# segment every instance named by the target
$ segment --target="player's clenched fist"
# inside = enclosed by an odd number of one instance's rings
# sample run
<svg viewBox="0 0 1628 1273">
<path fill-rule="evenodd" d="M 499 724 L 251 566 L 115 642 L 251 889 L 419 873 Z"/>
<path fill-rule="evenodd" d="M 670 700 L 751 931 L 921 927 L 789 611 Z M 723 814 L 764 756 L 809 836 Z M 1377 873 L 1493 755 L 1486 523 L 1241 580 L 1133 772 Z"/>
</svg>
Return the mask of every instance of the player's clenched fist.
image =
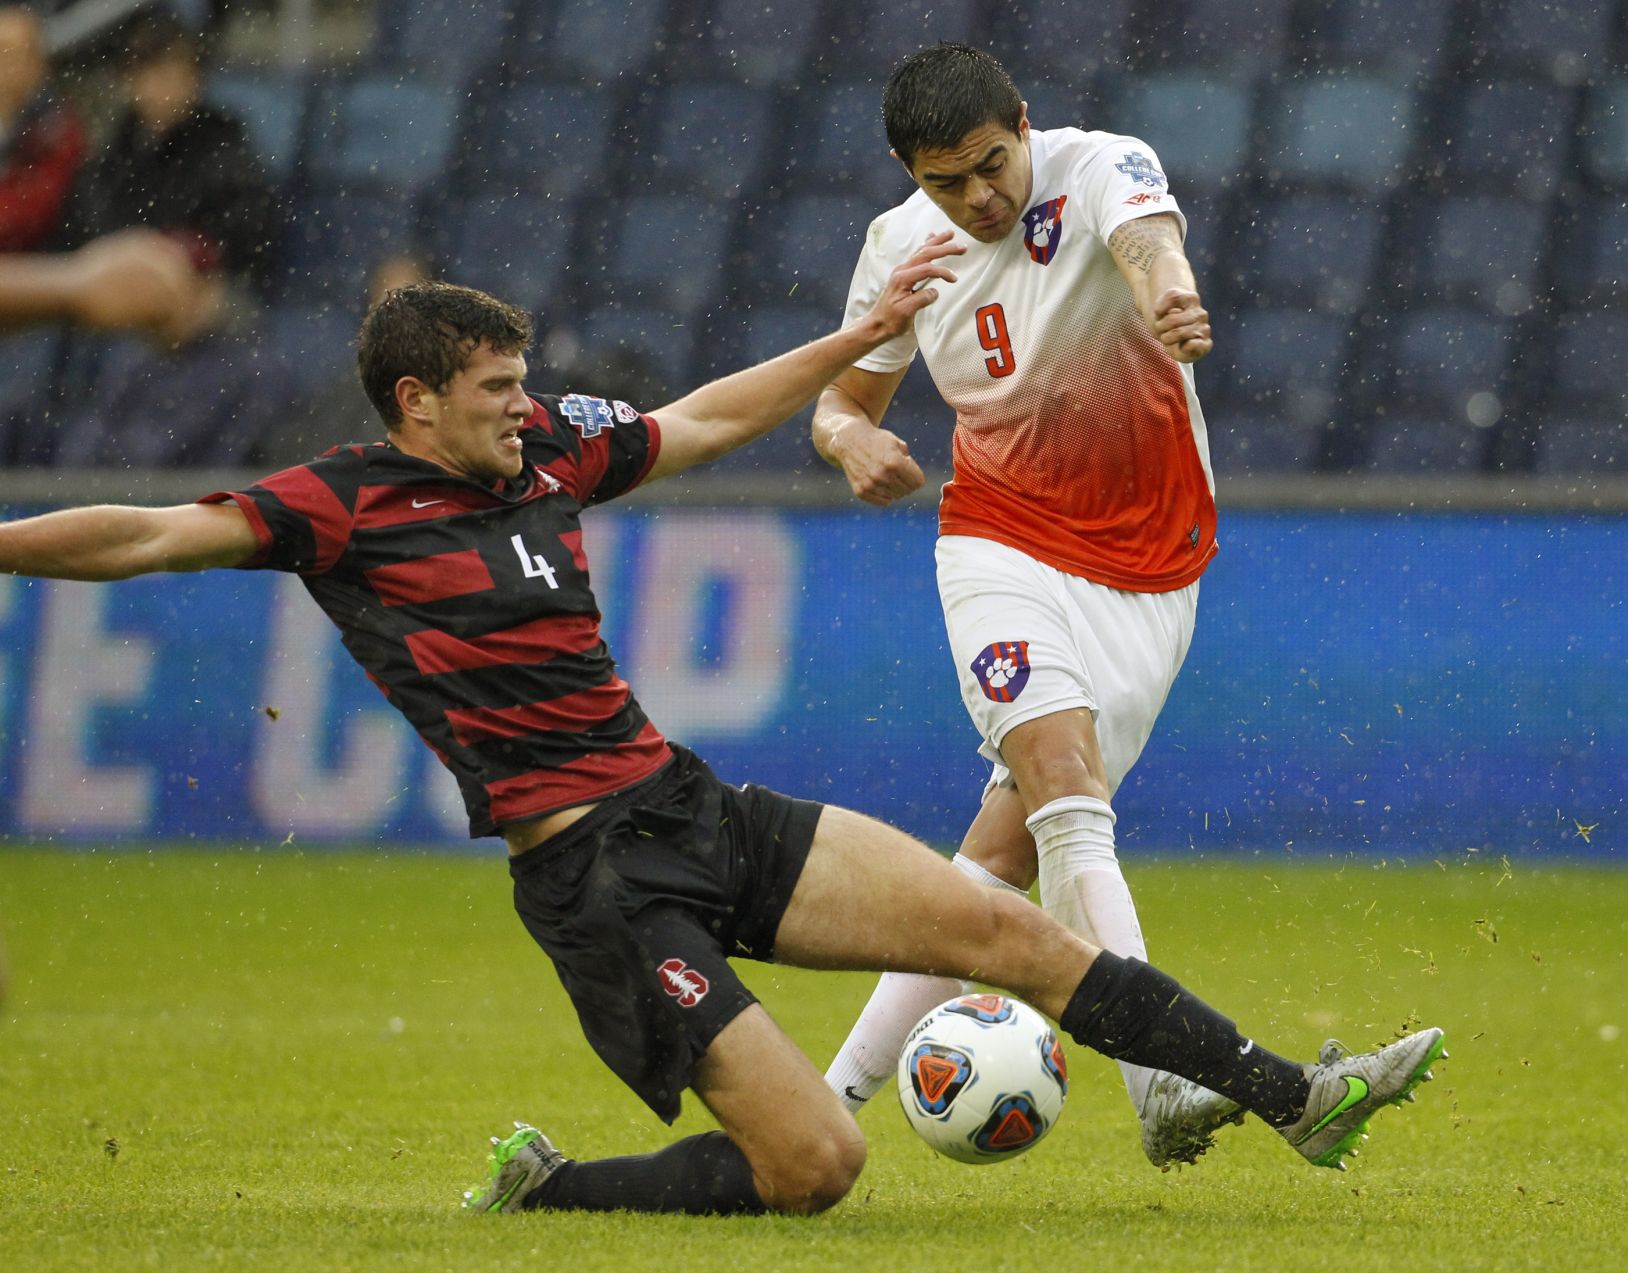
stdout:
<svg viewBox="0 0 1628 1273">
<path fill-rule="evenodd" d="M 1159 296 L 1155 302 L 1151 329 L 1175 360 L 1185 363 L 1196 362 L 1211 351 L 1213 344 L 1208 314 L 1196 292 L 1180 289 L 1170 289 Z"/>
</svg>

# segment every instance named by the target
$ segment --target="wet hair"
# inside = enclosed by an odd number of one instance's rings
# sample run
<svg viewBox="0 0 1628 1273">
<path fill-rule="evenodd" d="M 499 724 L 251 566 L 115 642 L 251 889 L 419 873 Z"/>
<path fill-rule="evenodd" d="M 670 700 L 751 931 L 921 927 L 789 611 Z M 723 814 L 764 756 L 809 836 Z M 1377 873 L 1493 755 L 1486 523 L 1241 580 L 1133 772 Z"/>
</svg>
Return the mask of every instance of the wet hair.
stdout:
<svg viewBox="0 0 1628 1273">
<path fill-rule="evenodd" d="M 976 129 L 993 123 L 1016 135 L 1022 113 L 1022 100 L 1006 69 L 990 54 L 963 44 L 943 42 L 910 55 L 893 70 L 883 93 L 883 118 L 890 147 L 908 167 L 920 151 L 951 149 Z"/>
<path fill-rule="evenodd" d="M 362 322 L 357 343 L 358 372 L 366 395 L 391 430 L 401 424 L 402 414 L 394 392 L 398 381 L 407 375 L 418 379 L 435 392 L 443 392 L 483 343 L 505 357 L 523 353 L 533 338 L 533 321 L 525 311 L 475 289 L 439 282 L 426 282 L 393 289 L 371 307 Z"/>
</svg>

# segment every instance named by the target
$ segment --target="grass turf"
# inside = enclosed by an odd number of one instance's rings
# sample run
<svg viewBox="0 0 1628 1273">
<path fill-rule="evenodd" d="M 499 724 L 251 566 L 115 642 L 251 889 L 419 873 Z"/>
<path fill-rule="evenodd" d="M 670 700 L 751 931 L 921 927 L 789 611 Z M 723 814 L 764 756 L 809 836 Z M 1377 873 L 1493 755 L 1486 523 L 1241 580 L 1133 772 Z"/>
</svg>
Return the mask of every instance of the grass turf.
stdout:
<svg viewBox="0 0 1628 1273">
<path fill-rule="evenodd" d="M 1159 1269 L 1618 1269 L 1623 1262 L 1628 1070 L 1628 872 L 1516 862 L 1132 863 L 1132 880 L 1157 960 L 1271 1047 L 1308 1057 L 1329 1033 L 1366 1048 L 1418 1022 L 1445 1026 L 1452 1055 L 1414 1105 L 1379 1116 L 1372 1141 L 1347 1174 L 1310 1169 L 1257 1123 L 1229 1132 L 1199 1167 L 1163 1176 L 1147 1167 L 1114 1070 L 1080 1047 L 1069 1049 L 1074 1088 L 1058 1131 L 1024 1159 L 977 1169 L 939 1159 L 913 1138 L 887 1095 L 860 1116 L 872 1142 L 870 1164 L 850 1198 L 825 1217 L 718 1220 L 604 1214 L 465 1218 L 454 1203 L 480 1172 L 486 1137 L 520 1116 L 539 1123 L 574 1157 L 648 1150 L 670 1136 L 590 1055 L 549 966 L 512 917 L 502 863 L 457 857 L 239 850 L 73 853 L 0 849 L 0 919 L 10 951 L 12 993 L 0 1012 L 0 1263 L 9 1269 L 464 1269 L 530 1259 L 582 1273 L 616 1269 Z M 748 979 L 783 1025 L 822 1063 L 839 1044 L 871 979 L 746 965 Z M 710 1125 L 692 1099 L 677 1132 Z"/>
</svg>

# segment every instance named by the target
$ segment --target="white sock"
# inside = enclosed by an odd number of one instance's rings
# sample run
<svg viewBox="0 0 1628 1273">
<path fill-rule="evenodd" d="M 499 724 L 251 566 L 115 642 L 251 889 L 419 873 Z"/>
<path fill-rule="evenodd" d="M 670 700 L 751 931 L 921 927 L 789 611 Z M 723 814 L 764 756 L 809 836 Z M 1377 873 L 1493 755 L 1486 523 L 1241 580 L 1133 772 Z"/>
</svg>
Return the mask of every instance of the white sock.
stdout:
<svg viewBox="0 0 1628 1273">
<path fill-rule="evenodd" d="M 910 1029 L 933 1007 L 966 991 L 968 985 L 956 979 L 901 973 L 885 973 L 882 977 L 843 1045 L 826 1072 L 825 1080 L 851 1112 L 856 1112 L 896 1076 L 899 1055 Z M 972 860 L 957 853 L 952 863 L 977 883 L 1022 894 L 1022 890 L 996 876 Z"/>
<path fill-rule="evenodd" d="M 1037 845 L 1041 906 L 1058 921 L 1087 940 L 1118 955 L 1146 960 L 1146 947 L 1132 898 L 1114 851 L 1115 814 L 1107 802 L 1089 796 L 1071 796 L 1052 801 L 1030 815 L 1025 822 Z M 1122 1076 L 1130 1099 L 1139 1116 L 1155 1071 L 1121 1063 Z"/>
</svg>

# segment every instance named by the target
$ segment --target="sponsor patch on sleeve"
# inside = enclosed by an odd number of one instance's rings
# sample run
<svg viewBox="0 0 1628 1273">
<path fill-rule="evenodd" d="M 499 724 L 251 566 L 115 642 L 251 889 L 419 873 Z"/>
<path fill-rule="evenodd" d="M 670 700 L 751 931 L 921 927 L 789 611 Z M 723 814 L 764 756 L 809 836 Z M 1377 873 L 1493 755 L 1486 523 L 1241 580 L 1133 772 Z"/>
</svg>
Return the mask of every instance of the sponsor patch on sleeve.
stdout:
<svg viewBox="0 0 1628 1273">
<path fill-rule="evenodd" d="M 601 398 L 578 394 L 568 394 L 561 399 L 561 410 L 586 440 L 596 437 L 606 428 L 614 428 L 617 416 L 610 403 Z"/>
<path fill-rule="evenodd" d="M 1138 184 L 1157 189 L 1165 187 L 1166 183 L 1165 176 L 1150 157 L 1137 151 L 1130 151 L 1125 153 L 1121 161 L 1114 165 L 1117 170 Z"/>
</svg>

